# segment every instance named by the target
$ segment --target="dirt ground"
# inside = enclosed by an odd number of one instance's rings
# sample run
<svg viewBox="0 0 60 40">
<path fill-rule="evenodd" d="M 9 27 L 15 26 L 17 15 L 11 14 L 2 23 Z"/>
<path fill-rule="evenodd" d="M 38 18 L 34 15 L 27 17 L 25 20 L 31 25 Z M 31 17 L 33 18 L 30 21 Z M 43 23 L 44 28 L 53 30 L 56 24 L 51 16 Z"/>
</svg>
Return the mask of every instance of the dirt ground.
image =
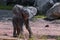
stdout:
<svg viewBox="0 0 60 40">
<path fill-rule="evenodd" d="M 59 36 L 60 34 L 60 20 L 56 21 L 58 20 L 50 21 L 46 21 L 42 19 L 38 19 L 34 21 L 32 21 L 34 22 L 30 21 L 30 26 L 32 30 L 33 34 L 36 39 L 34 40 L 39 40 L 39 37 L 43 35 L 51 35 L 52 38 L 55 36 Z M 1 22 L 0 20 L 0 36 L 3 36 L 12 37 L 13 33 L 13 26 L 11 21 L 6 21 L 2 20 Z M 25 27 L 24 25 L 24 34 L 25 38 L 28 38 L 28 32 Z M 47 25 L 50 25 L 48 27 L 44 27 Z M 51 40 L 55 40 L 56 39 L 51 39 Z"/>
</svg>

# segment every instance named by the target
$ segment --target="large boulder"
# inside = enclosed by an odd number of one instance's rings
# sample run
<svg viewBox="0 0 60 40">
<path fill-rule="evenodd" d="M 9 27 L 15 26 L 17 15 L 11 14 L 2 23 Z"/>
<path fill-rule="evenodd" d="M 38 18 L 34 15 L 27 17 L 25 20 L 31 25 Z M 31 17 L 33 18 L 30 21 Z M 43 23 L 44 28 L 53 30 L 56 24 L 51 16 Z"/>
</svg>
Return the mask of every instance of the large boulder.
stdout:
<svg viewBox="0 0 60 40">
<path fill-rule="evenodd" d="M 50 7 L 54 4 L 53 0 L 35 0 L 35 5 L 39 12 L 44 12 L 44 13 L 50 8 L 52 8 Z"/>
<path fill-rule="evenodd" d="M 48 19 L 55 19 L 60 18 L 60 3 L 58 3 L 54 4 L 47 12 L 46 15 Z"/>
</svg>

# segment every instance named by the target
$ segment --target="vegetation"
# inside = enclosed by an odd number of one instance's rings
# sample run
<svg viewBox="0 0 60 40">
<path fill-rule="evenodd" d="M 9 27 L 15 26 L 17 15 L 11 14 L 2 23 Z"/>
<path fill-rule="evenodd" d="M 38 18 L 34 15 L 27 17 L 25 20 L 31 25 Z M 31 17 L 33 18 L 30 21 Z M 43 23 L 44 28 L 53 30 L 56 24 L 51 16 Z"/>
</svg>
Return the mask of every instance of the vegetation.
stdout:
<svg viewBox="0 0 60 40">
<path fill-rule="evenodd" d="M 59 35 L 56 39 L 56 40 L 60 40 L 60 36 Z"/>
<path fill-rule="evenodd" d="M 12 6 L 6 6 L 0 5 L 0 10 L 11 10 L 12 8 Z"/>
<path fill-rule="evenodd" d="M 46 40 L 50 38 L 50 37 L 46 35 L 41 35 L 43 36 L 38 37 L 38 39 L 42 39 Z M 60 36 L 54 36 L 56 37 L 51 39 L 53 39 L 60 40 Z"/>
<path fill-rule="evenodd" d="M 46 18 L 46 16 L 44 15 L 39 15 L 35 16 L 35 18 Z"/>
</svg>

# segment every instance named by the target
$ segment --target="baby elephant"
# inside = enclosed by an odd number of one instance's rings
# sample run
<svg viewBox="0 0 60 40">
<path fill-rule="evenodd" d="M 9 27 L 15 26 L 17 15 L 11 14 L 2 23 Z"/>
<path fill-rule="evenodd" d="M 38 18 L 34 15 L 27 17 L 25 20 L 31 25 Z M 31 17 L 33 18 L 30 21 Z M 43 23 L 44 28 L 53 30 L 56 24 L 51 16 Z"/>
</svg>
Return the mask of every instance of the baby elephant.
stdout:
<svg viewBox="0 0 60 40">
<path fill-rule="evenodd" d="M 29 33 L 29 38 L 33 37 L 32 36 L 32 32 L 31 29 L 29 25 L 29 19 L 33 17 L 35 14 L 36 16 L 36 13 L 32 14 L 32 10 L 31 12 L 27 10 L 29 10 L 29 6 L 28 8 L 26 8 L 20 5 L 16 5 L 14 6 L 12 12 L 13 10 L 13 17 L 12 21 L 13 25 L 13 37 L 17 37 L 18 36 L 23 35 L 23 24 L 24 24 Z M 34 11 L 36 9 L 35 7 Z M 35 12 L 37 12 L 36 10 Z M 33 16 L 30 16 L 31 15 Z"/>
</svg>

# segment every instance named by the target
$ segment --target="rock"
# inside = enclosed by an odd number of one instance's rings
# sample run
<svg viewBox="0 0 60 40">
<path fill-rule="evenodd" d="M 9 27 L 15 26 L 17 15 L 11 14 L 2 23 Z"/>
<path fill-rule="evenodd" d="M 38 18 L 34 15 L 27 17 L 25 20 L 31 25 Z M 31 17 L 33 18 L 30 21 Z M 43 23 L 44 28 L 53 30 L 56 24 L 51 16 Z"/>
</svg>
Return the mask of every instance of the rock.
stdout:
<svg viewBox="0 0 60 40">
<path fill-rule="evenodd" d="M 49 25 L 45 25 L 45 27 L 49 27 Z"/>
<path fill-rule="evenodd" d="M 55 19 L 60 18 L 60 3 L 57 3 L 55 4 L 48 10 L 46 14 L 47 18 L 51 19 Z"/>
<path fill-rule="evenodd" d="M 50 7 L 54 4 L 53 0 L 35 0 L 35 4 L 37 9 L 38 9 L 39 12 L 44 12 L 44 13 L 50 8 L 52 8 Z"/>
</svg>

